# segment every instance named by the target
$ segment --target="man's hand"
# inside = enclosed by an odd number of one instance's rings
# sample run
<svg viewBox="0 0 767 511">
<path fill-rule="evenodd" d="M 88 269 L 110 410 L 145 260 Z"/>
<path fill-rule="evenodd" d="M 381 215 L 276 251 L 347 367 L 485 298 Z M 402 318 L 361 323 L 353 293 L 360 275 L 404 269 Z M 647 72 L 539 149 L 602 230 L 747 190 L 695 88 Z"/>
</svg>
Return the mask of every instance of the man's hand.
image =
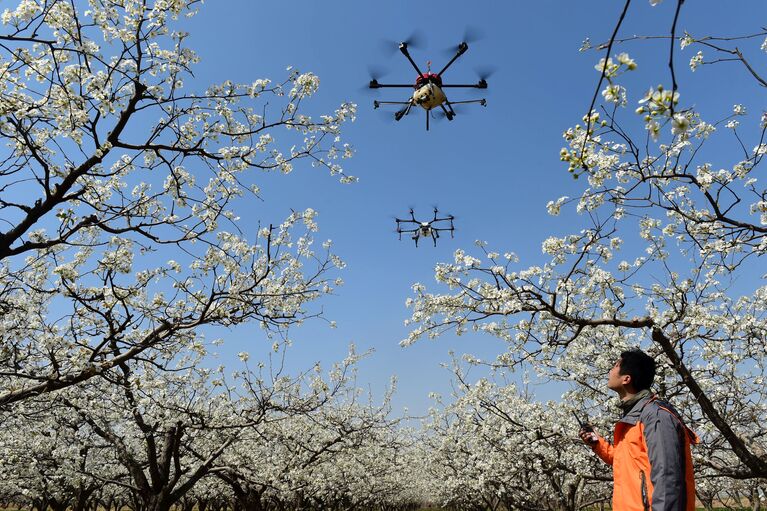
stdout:
<svg viewBox="0 0 767 511">
<path fill-rule="evenodd" d="M 589 425 L 585 425 L 580 429 L 579 434 L 580 437 L 585 444 L 592 446 L 599 441 L 599 435 L 594 431 L 593 427 Z"/>
</svg>

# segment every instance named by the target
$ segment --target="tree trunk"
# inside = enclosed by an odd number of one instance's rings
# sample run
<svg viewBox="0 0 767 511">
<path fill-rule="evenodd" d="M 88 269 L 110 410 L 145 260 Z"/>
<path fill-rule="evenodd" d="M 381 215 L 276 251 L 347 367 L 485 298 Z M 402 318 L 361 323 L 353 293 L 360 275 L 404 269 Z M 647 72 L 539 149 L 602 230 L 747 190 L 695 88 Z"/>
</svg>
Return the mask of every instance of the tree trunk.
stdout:
<svg viewBox="0 0 767 511">
<path fill-rule="evenodd" d="M 87 511 L 91 496 L 97 488 L 94 486 L 85 486 L 81 485 L 76 491 L 74 500 L 72 504 L 72 511 Z"/>
<path fill-rule="evenodd" d="M 138 511 L 170 511 L 173 504 L 163 492 L 158 494 L 144 495 L 140 495 L 140 501 Z"/>
<path fill-rule="evenodd" d="M 652 340 L 660 345 L 673 367 L 681 378 L 683 383 L 690 391 L 698 403 L 703 413 L 718 430 L 732 448 L 734 453 L 750 472 L 746 475 L 750 477 L 767 477 L 767 459 L 763 459 L 751 450 L 735 432 L 727 421 L 722 416 L 711 401 L 709 397 L 700 386 L 677 353 L 676 349 L 671 340 L 659 327 L 652 327 Z"/>
<path fill-rule="evenodd" d="M 65 511 L 69 506 L 71 499 L 65 499 L 59 500 L 55 498 L 51 498 L 49 502 L 50 508 L 54 511 Z"/>
<path fill-rule="evenodd" d="M 180 508 L 179 506 L 180 511 L 193 511 L 194 509 L 195 503 L 195 499 L 191 498 L 183 497 L 180 502 Z"/>
<path fill-rule="evenodd" d="M 48 506 L 49 502 L 47 497 L 42 497 L 40 498 L 33 498 L 31 502 L 33 510 L 42 511 L 48 511 Z"/>
</svg>

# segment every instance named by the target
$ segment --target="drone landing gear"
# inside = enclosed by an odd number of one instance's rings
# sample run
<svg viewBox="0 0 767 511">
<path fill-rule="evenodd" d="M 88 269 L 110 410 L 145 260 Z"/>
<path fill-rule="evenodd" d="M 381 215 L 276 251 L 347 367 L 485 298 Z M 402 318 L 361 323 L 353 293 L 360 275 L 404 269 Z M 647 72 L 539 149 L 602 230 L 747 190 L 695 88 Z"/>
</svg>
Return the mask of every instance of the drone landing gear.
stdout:
<svg viewBox="0 0 767 511">
<path fill-rule="evenodd" d="M 439 234 L 437 229 L 432 229 L 431 232 L 431 236 L 433 240 L 433 246 L 436 247 L 437 245 L 437 238 L 439 238 Z M 436 219 L 436 214 L 435 217 Z"/>
<path fill-rule="evenodd" d="M 445 101 L 445 103 L 439 105 L 444 114 L 448 121 L 452 121 L 456 114 L 451 105 L 449 101 Z M 429 131 L 429 124 L 432 110 L 426 110 L 426 130 Z"/>
</svg>

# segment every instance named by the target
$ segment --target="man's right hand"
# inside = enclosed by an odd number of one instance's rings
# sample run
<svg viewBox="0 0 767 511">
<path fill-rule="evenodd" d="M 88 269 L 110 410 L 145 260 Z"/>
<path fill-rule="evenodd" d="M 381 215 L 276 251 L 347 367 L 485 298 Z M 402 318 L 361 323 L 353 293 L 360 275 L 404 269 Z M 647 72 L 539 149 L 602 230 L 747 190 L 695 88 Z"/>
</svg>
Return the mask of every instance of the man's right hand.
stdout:
<svg viewBox="0 0 767 511">
<path fill-rule="evenodd" d="M 585 444 L 592 446 L 596 444 L 599 440 L 599 436 L 594 430 L 591 426 L 586 426 L 581 428 L 579 432 L 579 436 Z"/>
</svg>

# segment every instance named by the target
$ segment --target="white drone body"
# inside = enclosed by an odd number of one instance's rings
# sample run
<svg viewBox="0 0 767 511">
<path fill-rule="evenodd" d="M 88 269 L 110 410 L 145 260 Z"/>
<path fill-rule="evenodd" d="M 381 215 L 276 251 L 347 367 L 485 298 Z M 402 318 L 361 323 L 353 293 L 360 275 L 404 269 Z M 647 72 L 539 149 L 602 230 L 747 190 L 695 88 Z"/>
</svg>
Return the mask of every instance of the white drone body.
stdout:
<svg viewBox="0 0 767 511">
<path fill-rule="evenodd" d="M 428 83 L 415 90 L 412 97 L 413 102 L 428 111 L 444 104 L 447 98 L 441 88 L 436 83 Z"/>
</svg>

